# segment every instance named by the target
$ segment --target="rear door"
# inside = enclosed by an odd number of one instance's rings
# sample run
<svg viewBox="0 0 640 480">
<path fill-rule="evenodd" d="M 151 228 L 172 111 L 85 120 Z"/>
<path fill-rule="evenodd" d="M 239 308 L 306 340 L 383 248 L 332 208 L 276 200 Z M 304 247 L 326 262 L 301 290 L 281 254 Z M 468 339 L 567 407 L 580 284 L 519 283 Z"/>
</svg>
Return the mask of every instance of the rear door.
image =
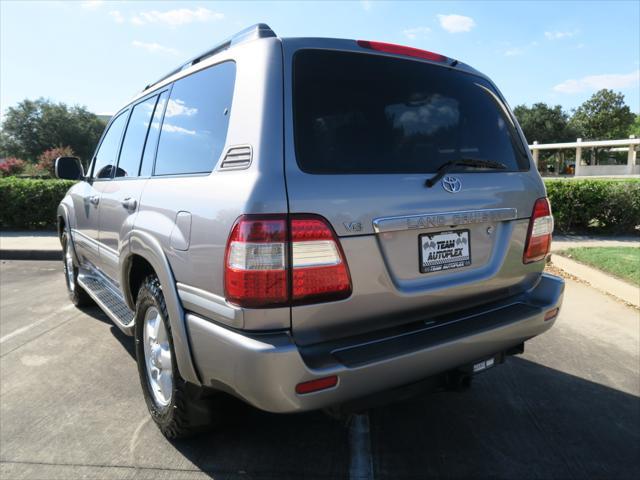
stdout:
<svg viewBox="0 0 640 480">
<path fill-rule="evenodd" d="M 292 309 L 292 328 L 298 343 L 305 344 L 388 327 L 430 317 L 510 295 L 534 281 L 541 267 L 523 265 L 521 260 L 528 222 L 535 199 L 545 195 L 538 173 L 530 170 L 529 156 L 513 116 L 492 83 L 478 75 L 432 62 L 382 54 L 358 47 L 355 42 L 339 41 L 335 44 L 303 39 L 285 42 L 285 169 L 291 213 L 317 213 L 327 218 L 340 238 L 352 276 L 353 295 L 348 299 L 330 304 L 297 306 Z M 506 169 L 455 167 L 430 189 L 424 184 L 443 163 L 462 159 L 484 160 L 503 163 Z"/>
<path fill-rule="evenodd" d="M 102 192 L 100 203 L 99 237 L 100 243 L 100 261 L 102 270 L 114 283 L 118 285 L 119 271 L 119 258 L 121 254 L 121 240 L 133 226 L 143 188 L 152 170 L 162 115 L 164 110 L 168 94 L 165 90 L 161 95 L 156 94 L 145 99 L 133 106 L 124 135 L 113 178 Z M 151 122 L 155 125 L 150 129 Z"/>
</svg>

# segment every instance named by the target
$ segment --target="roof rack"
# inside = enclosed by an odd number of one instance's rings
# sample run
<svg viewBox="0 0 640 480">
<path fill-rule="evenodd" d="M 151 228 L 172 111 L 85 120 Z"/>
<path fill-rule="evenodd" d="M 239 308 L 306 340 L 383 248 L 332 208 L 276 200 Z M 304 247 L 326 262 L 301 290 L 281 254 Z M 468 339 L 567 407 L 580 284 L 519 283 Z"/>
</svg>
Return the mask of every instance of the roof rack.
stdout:
<svg viewBox="0 0 640 480">
<path fill-rule="evenodd" d="M 156 81 L 146 86 L 143 90 L 143 92 L 173 75 L 194 65 L 222 51 L 226 50 L 232 46 L 252 40 L 271 37 L 276 37 L 275 33 L 266 23 L 259 23 L 244 29 L 221 42 L 212 48 L 192 58 L 175 69 L 171 71 Z"/>
</svg>

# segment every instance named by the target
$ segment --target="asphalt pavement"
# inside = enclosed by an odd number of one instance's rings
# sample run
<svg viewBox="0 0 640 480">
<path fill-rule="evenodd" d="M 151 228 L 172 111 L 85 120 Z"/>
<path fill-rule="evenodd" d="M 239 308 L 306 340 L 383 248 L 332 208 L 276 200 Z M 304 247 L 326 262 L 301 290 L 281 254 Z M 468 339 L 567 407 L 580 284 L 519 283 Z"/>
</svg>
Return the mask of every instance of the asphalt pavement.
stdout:
<svg viewBox="0 0 640 480">
<path fill-rule="evenodd" d="M 382 479 L 454 477 L 459 478 L 637 478 L 640 473 L 640 313 L 587 286 L 568 280 L 564 306 L 553 330 L 527 343 L 526 353 L 475 377 L 471 390 L 460 393 L 437 393 L 371 410 L 355 422 L 366 427 L 354 436 L 354 421 L 332 419 L 320 412 L 292 415 L 273 415 L 237 404 L 225 425 L 215 431 L 184 441 L 170 443 L 161 435 L 148 416 L 138 382 L 132 339 L 123 335 L 97 307 L 78 311 L 66 298 L 61 262 L 4 260 L 0 265 L 0 479 L 152 478 L 157 479 L 213 478 L 217 479 L 298 478 L 338 479 L 359 477 Z M 353 467 L 364 462 L 364 470 Z"/>
</svg>

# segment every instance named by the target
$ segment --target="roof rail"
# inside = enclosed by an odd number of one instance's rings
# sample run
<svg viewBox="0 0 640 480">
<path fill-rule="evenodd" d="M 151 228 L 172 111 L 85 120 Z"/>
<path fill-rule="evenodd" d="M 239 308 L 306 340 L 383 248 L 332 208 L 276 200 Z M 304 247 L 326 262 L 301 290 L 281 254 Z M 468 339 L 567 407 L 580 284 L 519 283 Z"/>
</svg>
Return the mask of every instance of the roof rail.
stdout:
<svg viewBox="0 0 640 480">
<path fill-rule="evenodd" d="M 146 86 L 143 90 L 143 92 L 173 75 L 194 65 L 222 51 L 226 50 L 232 46 L 252 40 L 277 36 L 273 30 L 265 23 L 259 23 L 244 29 L 230 37 L 224 40 L 212 48 L 192 58 L 175 69 L 171 71 L 156 81 Z"/>
</svg>

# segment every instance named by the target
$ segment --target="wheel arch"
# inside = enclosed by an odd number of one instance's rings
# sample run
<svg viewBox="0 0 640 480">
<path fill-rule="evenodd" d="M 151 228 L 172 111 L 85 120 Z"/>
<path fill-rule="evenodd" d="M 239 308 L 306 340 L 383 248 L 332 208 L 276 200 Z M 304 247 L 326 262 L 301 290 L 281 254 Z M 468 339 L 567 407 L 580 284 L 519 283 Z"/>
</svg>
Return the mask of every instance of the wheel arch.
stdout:
<svg viewBox="0 0 640 480">
<path fill-rule="evenodd" d="M 72 254 L 77 265 L 80 265 L 80 260 L 76 250 L 75 244 L 71 230 L 74 224 L 70 212 L 70 208 L 64 201 L 59 204 L 57 211 L 56 225 L 57 229 L 58 237 L 62 245 L 62 237 L 65 227 L 68 228 L 69 235 L 67 240 L 71 246 Z"/>
<path fill-rule="evenodd" d="M 126 304 L 135 311 L 135 300 L 137 293 L 132 291 L 132 287 L 139 286 L 141 281 L 150 273 L 154 273 L 159 279 L 165 299 L 171 327 L 177 365 L 181 376 L 186 380 L 200 386 L 200 381 L 193 363 L 185 320 L 185 315 L 178 294 L 174 276 L 161 244 L 149 233 L 134 229 L 129 233 L 124 241 L 126 248 L 121 249 L 122 253 L 120 259 L 120 283 Z"/>
</svg>

